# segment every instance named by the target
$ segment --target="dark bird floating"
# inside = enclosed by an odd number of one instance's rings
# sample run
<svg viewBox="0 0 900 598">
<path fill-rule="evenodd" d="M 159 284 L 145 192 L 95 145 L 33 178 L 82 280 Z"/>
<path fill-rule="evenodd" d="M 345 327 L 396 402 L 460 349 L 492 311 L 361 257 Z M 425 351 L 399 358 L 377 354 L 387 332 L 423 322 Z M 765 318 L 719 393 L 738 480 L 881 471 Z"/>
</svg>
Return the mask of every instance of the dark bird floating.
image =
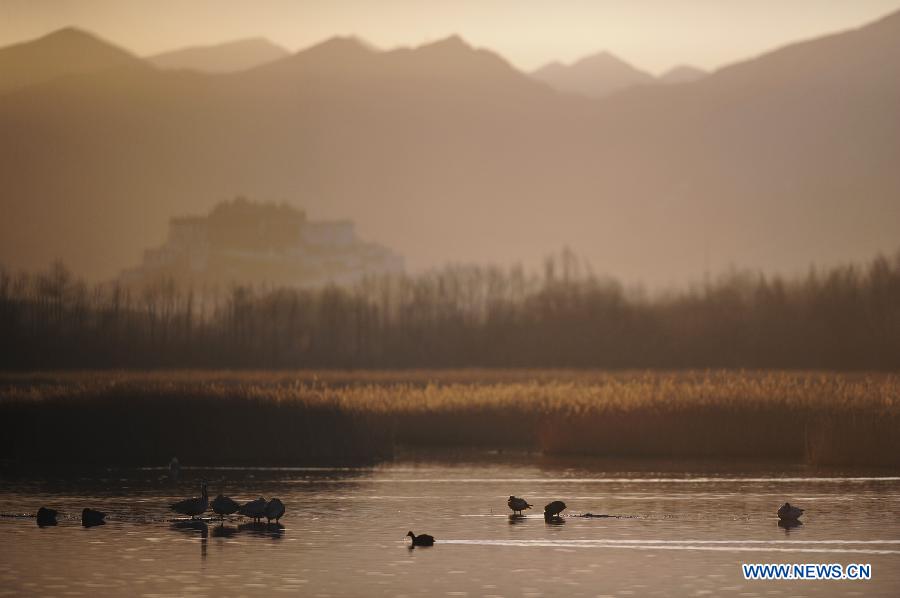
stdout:
<svg viewBox="0 0 900 598">
<path fill-rule="evenodd" d="M 106 513 L 96 510 L 88 508 L 84 508 L 82 512 L 82 525 L 85 527 L 91 527 L 105 524 Z"/>
<path fill-rule="evenodd" d="M 544 509 L 544 517 L 547 518 L 555 517 L 559 517 L 560 513 L 567 508 L 566 504 L 562 501 L 556 500 L 546 505 Z"/>
<path fill-rule="evenodd" d="M 278 523 L 281 516 L 283 516 L 285 512 L 285 506 L 278 498 L 272 498 L 266 505 L 264 511 L 268 524 L 274 519 Z"/>
<path fill-rule="evenodd" d="M 529 504 L 524 498 L 520 498 L 515 496 L 510 496 L 508 500 L 508 506 L 513 512 L 521 515 L 523 510 L 531 508 L 533 505 Z"/>
<path fill-rule="evenodd" d="M 787 502 L 778 509 L 777 514 L 780 520 L 785 521 L 796 521 L 804 513 L 804 509 L 799 508 L 791 505 Z"/>
<path fill-rule="evenodd" d="M 257 521 L 266 516 L 265 512 L 267 503 L 265 499 L 260 497 L 252 501 L 247 502 L 239 508 L 238 513 L 244 516 L 250 517 Z"/>
<path fill-rule="evenodd" d="M 409 531 L 407 536 L 411 538 L 412 546 L 433 546 L 435 540 L 433 536 L 426 534 L 415 535 L 412 531 Z"/>
<path fill-rule="evenodd" d="M 58 511 L 54 509 L 44 507 L 40 507 L 36 514 L 37 524 L 41 527 L 57 525 L 57 519 Z"/>
<path fill-rule="evenodd" d="M 201 496 L 183 500 L 170 505 L 170 509 L 182 515 L 188 515 L 193 518 L 204 513 L 207 510 L 209 501 L 208 500 L 207 485 L 204 480 L 201 484 Z"/>
<path fill-rule="evenodd" d="M 236 513 L 240 508 L 240 504 L 229 497 L 220 494 L 212 501 L 211 506 L 213 512 L 220 516 L 224 520 L 224 516 Z"/>
</svg>

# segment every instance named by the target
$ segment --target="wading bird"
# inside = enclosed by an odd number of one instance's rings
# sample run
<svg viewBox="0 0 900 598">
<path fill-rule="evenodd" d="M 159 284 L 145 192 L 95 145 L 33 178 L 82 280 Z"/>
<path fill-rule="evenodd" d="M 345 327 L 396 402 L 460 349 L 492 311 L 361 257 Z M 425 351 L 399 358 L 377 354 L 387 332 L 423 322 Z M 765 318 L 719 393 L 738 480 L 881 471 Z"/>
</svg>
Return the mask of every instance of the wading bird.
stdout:
<svg viewBox="0 0 900 598">
<path fill-rule="evenodd" d="M 82 525 L 85 527 L 91 527 L 105 524 L 104 518 L 105 520 L 106 513 L 96 510 L 88 508 L 84 508 L 82 512 Z"/>
<path fill-rule="evenodd" d="M 793 521 L 799 519 L 805 510 L 791 505 L 787 502 L 778 509 L 777 514 L 780 520 L 787 521 Z"/>
<path fill-rule="evenodd" d="M 411 538 L 412 546 L 433 546 L 435 540 L 433 536 L 426 534 L 415 535 L 412 531 L 409 531 L 407 536 Z"/>
<path fill-rule="evenodd" d="M 208 500 L 207 485 L 205 481 L 201 481 L 201 497 L 196 497 L 183 500 L 170 505 L 170 509 L 180 514 L 192 516 L 191 518 L 201 515 L 207 510 L 209 502 Z"/>
<path fill-rule="evenodd" d="M 229 497 L 220 494 L 212 501 L 211 506 L 213 512 L 220 516 L 221 519 L 224 520 L 224 516 L 236 513 L 240 508 L 240 504 Z"/>
<path fill-rule="evenodd" d="M 268 524 L 273 518 L 278 523 L 281 516 L 283 516 L 285 512 L 285 506 L 278 498 L 272 498 L 266 505 L 264 511 Z"/>
<path fill-rule="evenodd" d="M 56 519 L 58 512 L 54 509 L 44 507 L 40 507 L 37 512 L 36 517 L 38 526 L 40 527 L 57 525 Z"/>
<path fill-rule="evenodd" d="M 509 508 L 515 513 L 521 515 L 523 510 L 528 509 L 532 507 L 524 498 L 520 498 L 515 496 L 510 496 L 507 503 Z"/>
<path fill-rule="evenodd" d="M 557 500 L 550 503 L 545 506 L 544 513 L 544 517 L 548 519 L 552 517 L 559 517 L 560 513 L 567 508 L 566 504 L 562 501 Z"/>
<path fill-rule="evenodd" d="M 265 499 L 261 497 L 248 502 L 241 506 L 238 511 L 241 515 L 253 518 L 255 522 L 258 521 L 265 516 L 265 511 L 267 503 Z"/>
</svg>

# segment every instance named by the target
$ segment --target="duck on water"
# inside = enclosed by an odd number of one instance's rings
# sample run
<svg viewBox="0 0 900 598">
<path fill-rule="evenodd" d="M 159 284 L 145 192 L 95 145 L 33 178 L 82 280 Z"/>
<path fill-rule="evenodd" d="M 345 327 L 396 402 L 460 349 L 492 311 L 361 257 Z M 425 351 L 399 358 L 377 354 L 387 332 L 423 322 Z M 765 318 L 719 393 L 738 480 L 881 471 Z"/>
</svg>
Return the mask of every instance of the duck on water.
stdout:
<svg viewBox="0 0 900 598">
<path fill-rule="evenodd" d="M 409 531 L 407 536 L 411 538 L 411 547 L 418 546 L 422 547 L 427 546 L 433 546 L 435 540 L 433 536 L 426 534 L 421 534 L 417 536 L 413 531 Z"/>
<path fill-rule="evenodd" d="M 778 518 L 783 521 L 796 521 L 804 513 L 804 509 L 792 505 L 788 502 L 785 502 L 777 511 Z"/>
</svg>

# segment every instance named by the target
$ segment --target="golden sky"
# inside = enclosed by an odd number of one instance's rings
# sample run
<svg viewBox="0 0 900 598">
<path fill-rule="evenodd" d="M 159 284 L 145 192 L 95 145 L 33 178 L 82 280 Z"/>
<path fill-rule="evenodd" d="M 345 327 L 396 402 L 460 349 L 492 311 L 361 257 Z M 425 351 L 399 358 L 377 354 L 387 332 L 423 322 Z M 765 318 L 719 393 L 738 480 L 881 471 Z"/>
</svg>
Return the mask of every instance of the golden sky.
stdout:
<svg viewBox="0 0 900 598">
<path fill-rule="evenodd" d="M 294 51 L 335 35 L 357 35 L 383 48 L 424 43 L 456 33 L 474 45 L 494 49 L 520 68 L 532 69 L 551 60 L 569 61 L 605 49 L 641 68 L 657 73 L 680 63 L 711 69 L 794 41 L 857 26 L 899 9 L 899 0 L 390 0 L 0 0 L 0 46 L 40 36 L 57 28 L 72 25 L 87 29 L 142 56 L 187 45 L 215 43 L 248 36 L 263 36 Z"/>
</svg>

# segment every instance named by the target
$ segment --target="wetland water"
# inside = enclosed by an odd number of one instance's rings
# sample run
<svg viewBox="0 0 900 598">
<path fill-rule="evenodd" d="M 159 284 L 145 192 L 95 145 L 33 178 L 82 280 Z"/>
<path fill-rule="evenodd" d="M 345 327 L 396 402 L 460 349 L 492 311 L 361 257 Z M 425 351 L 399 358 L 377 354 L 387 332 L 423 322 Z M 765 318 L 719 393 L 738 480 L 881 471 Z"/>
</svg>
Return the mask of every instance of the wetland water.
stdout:
<svg viewBox="0 0 900 598">
<path fill-rule="evenodd" d="M 354 469 L 183 469 L 177 484 L 167 479 L 165 469 L 121 469 L 65 475 L 3 474 L 0 498 L 0 568 L 0 595 L 106 596 L 240 595 L 369 596 L 606 596 L 795 596 L 900 595 L 900 477 L 865 474 L 844 475 L 758 468 L 710 473 L 640 465 L 550 461 L 537 457 L 498 455 L 459 459 L 403 458 L 382 466 Z M 238 518 L 207 524 L 176 524 L 166 506 L 176 499 L 197 495 L 200 477 L 208 479 L 212 497 L 220 491 L 245 501 L 260 495 L 278 497 L 288 506 L 282 528 L 257 526 Z M 872 563 L 871 581 L 746 581 L 741 572 L 741 563 Z M 774 512 L 785 499 L 807 509 L 802 526 L 787 530 L 779 527 Z M 39 529 L 34 518 L 9 515 L 34 513 L 41 504 L 60 510 L 59 525 Z M 511 519 L 505 501 L 510 494 L 523 496 L 536 506 L 524 519 Z M 560 523 L 546 524 L 539 510 L 553 499 L 564 499 L 569 507 Z M 84 505 L 108 511 L 108 524 L 82 529 L 79 516 Z M 434 548 L 408 548 L 407 530 L 435 535 Z M 616 518 L 579 518 L 584 513 L 620 515 Z"/>
</svg>

